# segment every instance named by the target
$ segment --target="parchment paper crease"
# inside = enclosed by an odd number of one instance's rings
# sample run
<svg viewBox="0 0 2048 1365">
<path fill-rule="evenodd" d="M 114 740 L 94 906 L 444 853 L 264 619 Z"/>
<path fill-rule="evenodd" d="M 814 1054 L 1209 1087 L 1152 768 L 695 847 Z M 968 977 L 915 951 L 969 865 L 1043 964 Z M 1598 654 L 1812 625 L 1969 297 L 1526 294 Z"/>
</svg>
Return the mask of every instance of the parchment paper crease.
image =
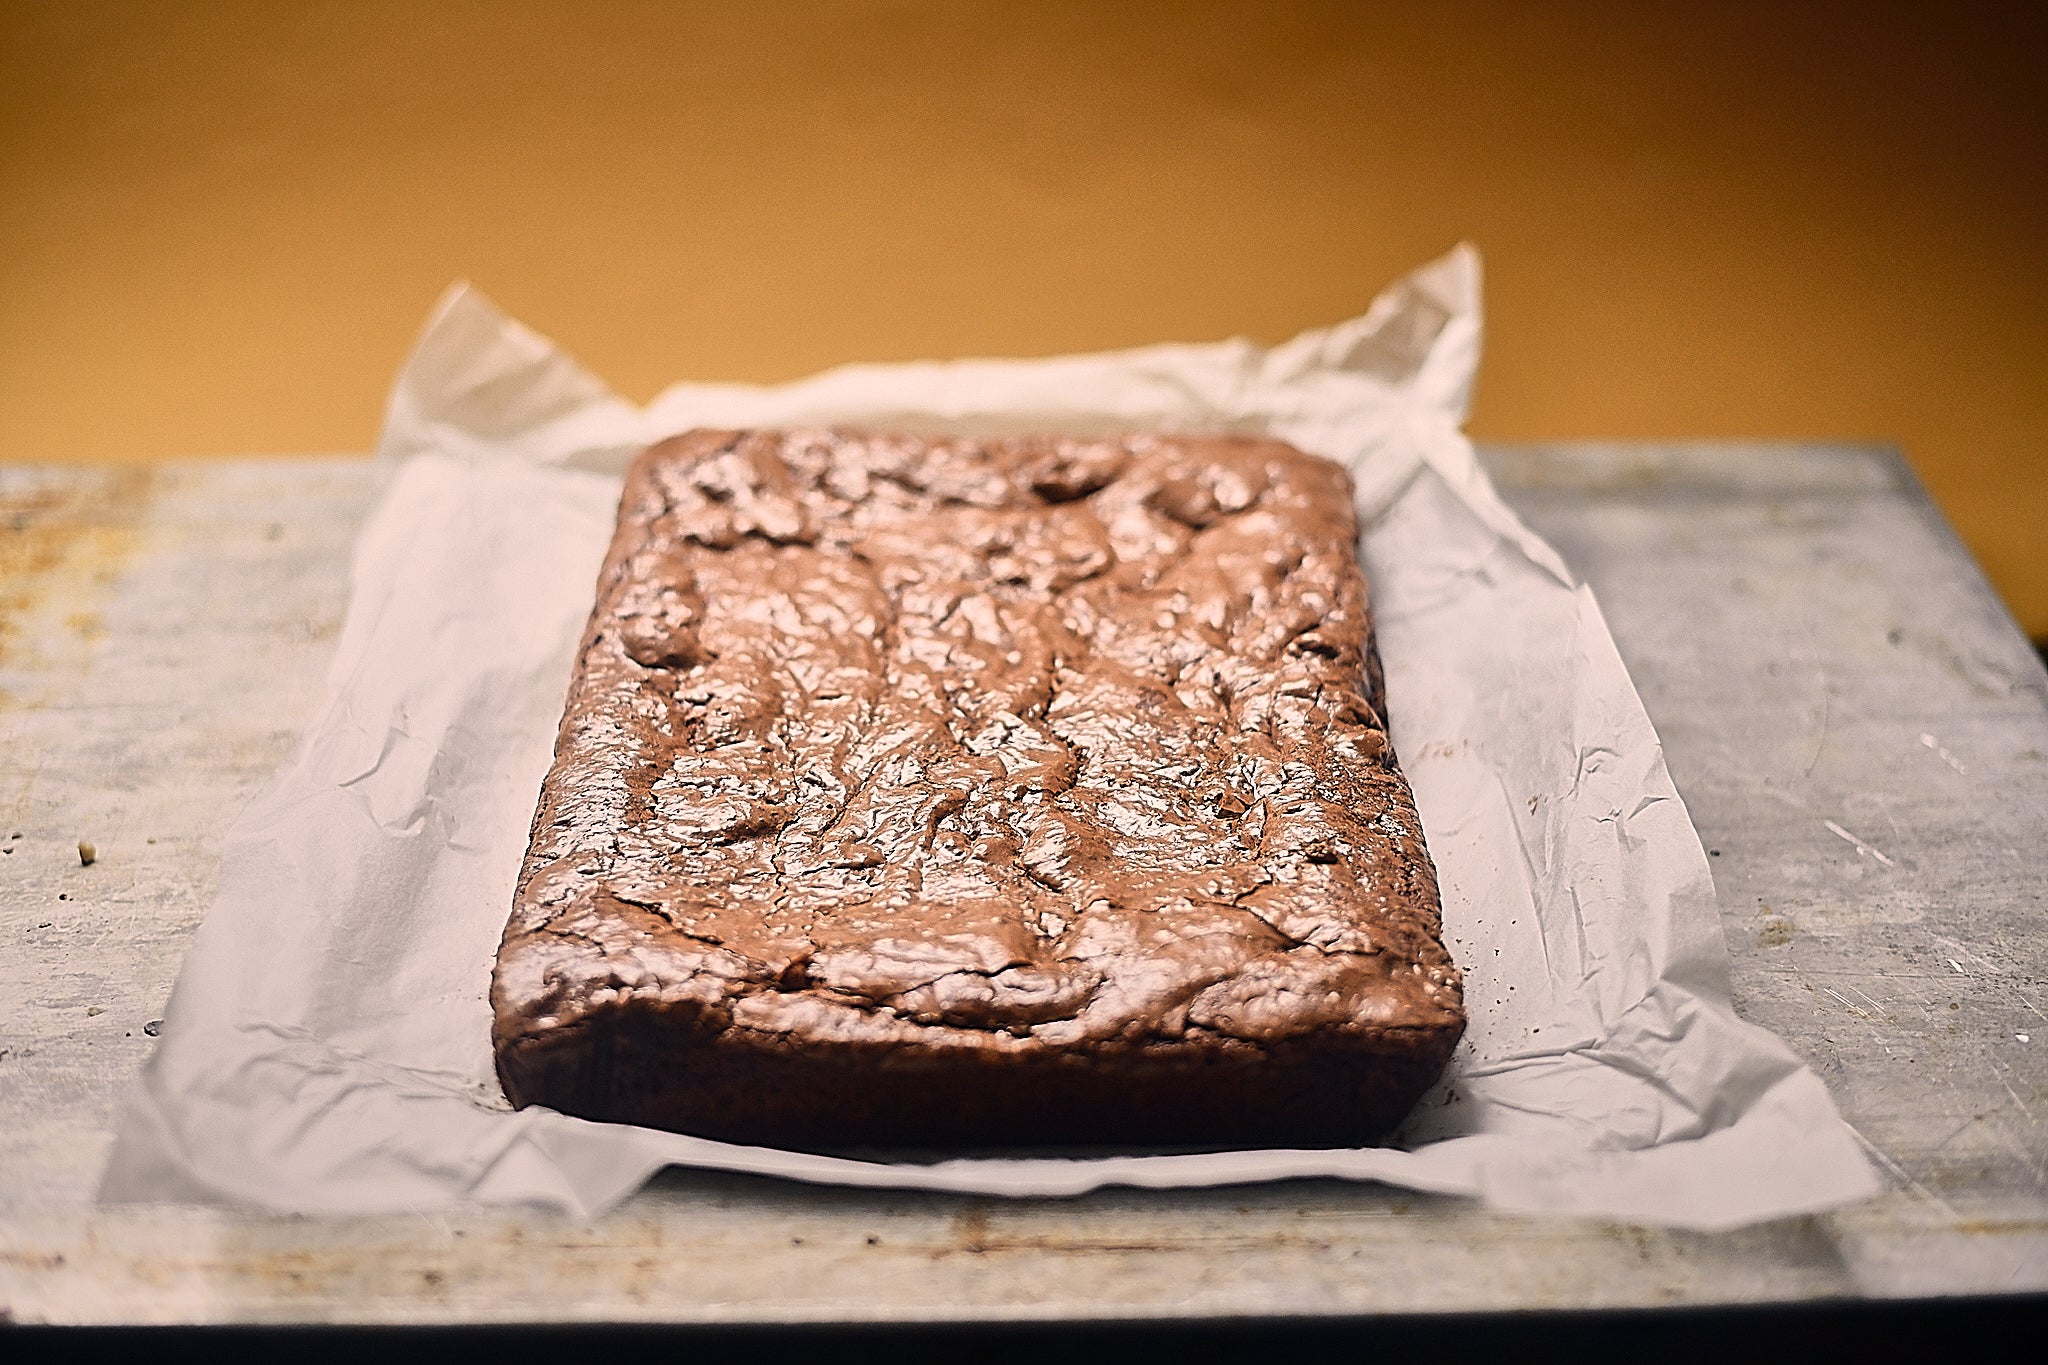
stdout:
<svg viewBox="0 0 2048 1365">
<path fill-rule="evenodd" d="M 1393 286 L 1365 316 L 1266 350 L 1241 341 L 1040 360 L 849 366 L 788 386 L 677 385 L 640 410 L 466 287 L 445 298 L 397 384 L 381 449 L 389 487 L 358 543 L 350 608 L 321 710 L 297 750 L 229 832 L 218 898 L 187 956 L 158 1048 L 123 1108 L 103 1199 L 184 1199 L 299 1211 L 362 1212 L 537 1200 L 587 1216 L 608 1208 L 669 1162 L 830 1183 L 1022 1195 L 1069 1194 L 1112 1183 L 1166 1188 L 1325 1175 L 1473 1195 L 1500 1207 L 1715 1228 L 1827 1208 L 1874 1192 L 1876 1178 L 1818 1079 L 1773 1036 L 1734 1017 L 1708 865 L 1593 595 L 1498 499 L 1461 432 L 1479 352 L 1478 258 L 1464 247 Z M 789 1154 L 502 1107 L 490 1061 L 486 985 L 627 458 L 647 441 L 694 425 L 835 424 L 945 431 L 1177 429 L 1268 432 L 1346 464 L 1356 475 L 1394 732 L 1440 873 L 1448 938 L 1466 973 L 1472 1025 L 1447 1081 L 1425 1099 L 1394 1149 L 881 1163 Z"/>
</svg>

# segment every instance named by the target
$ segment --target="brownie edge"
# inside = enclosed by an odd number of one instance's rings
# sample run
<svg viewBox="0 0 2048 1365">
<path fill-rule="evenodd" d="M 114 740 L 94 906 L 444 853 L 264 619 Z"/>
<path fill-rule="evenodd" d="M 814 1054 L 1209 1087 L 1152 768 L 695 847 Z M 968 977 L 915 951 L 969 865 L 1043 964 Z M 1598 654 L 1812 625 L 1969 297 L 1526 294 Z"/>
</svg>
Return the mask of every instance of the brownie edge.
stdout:
<svg viewBox="0 0 2048 1365">
<path fill-rule="evenodd" d="M 1442 944 L 1436 877 L 1389 738 L 1348 477 L 1338 466 L 1274 441 L 1224 438 L 929 440 L 891 434 L 809 431 L 694 431 L 648 449 L 629 472 L 492 982 L 494 1055 L 510 1102 L 740 1142 L 789 1147 L 1336 1146 L 1380 1141 L 1439 1076 L 1465 1028 L 1459 976 Z"/>
</svg>

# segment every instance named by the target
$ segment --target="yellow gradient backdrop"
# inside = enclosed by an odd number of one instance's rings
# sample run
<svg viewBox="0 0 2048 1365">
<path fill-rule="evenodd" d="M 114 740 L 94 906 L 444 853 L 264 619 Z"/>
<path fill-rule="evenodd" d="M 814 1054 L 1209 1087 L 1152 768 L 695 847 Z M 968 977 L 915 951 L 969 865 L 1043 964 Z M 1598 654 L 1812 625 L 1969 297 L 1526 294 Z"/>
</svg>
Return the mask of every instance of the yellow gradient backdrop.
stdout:
<svg viewBox="0 0 2048 1365">
<path fill-rule="evenodd" d="M 369 448 L 389 378 L 439 290 L 467 276 L 637 399 L 675 378 L 779 380 L 849 359 L 1039 353 L 1241 333 L 1267 341 L 1359 311 L 1386 280 L 1466 238 L 1488 262 L 1489 345 L 1473 432 L 1482 439 L 1787 435 L 1890 439 L 1902 445 L 2031 632 L 2048 635 L 2048 130 L 2042 28 L 2025 7 L 1867 5 L 883 3 L 724 4 L 352 3 L 0 3 L 0 460 L 78 460 Z"/>
</svg>

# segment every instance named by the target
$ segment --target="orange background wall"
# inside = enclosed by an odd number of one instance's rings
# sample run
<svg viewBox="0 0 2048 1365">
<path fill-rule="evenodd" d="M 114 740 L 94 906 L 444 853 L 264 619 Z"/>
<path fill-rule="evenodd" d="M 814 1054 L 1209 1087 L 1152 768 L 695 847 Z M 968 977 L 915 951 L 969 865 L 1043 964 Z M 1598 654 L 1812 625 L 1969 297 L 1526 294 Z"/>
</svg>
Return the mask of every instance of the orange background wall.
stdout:
<svg viewBox="0 0 2048 1365">
<path fill-rule="evenodd" d="M 1465 4 L 793 3 L 0 3 L 0 460 L 368 449 L 389 378 L 442 286 L 468 276 L 638 399 L 674 378 L 785 379 L 846 359 L 1056 351 L 1243 333 L 1267 341 L 1359 311 L 1386 280 L 1467 237 L 1487 256 L 1490 336 L 1473 431 L 1481 439 L 1783 435 L 1889 439 L 1902 445 L 2032 633 L 2048 634 L 2048 122 L 2042 29 L 2023 6 Z"/>
</svg>

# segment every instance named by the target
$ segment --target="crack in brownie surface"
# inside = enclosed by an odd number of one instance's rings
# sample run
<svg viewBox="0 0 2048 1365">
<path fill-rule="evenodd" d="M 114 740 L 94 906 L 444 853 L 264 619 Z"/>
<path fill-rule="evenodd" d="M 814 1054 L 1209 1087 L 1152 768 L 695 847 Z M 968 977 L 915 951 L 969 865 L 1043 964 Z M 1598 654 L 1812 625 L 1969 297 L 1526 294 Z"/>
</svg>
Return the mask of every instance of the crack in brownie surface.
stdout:
<svg viewBox="0 0 2048 1365">
<path fill-rule="evenodd" d="M 1358 1139 L 1385 1128 L 1438 1072 L 1464 1026 L 1457 973 L 1440 944 L 1436 886 L 1410 793 L 1388 745 L 1347 475 L 1279 442 L 1196 438 L 932 440 L 841 432 L 697 432 L 652 447 L 630 473 L 493 984 L 500 1073 L 514 1102 L 792 1145 L 930 1134 L 994 1142 L 1237 1132 L 1198 1121 L 1238 1087 L 1267 1085 L 1283 1104 L 1323 1073 L 1340 1094 L 1299 1097 L 1307 1140 Z M 1097 1110 L 1129 1098 L 1152 1116 L 1070 1113 L 1093 1087 Z M 888 1102 L 887 1116 L 847 1116 L 847 1094 Z"/>
</svg>

